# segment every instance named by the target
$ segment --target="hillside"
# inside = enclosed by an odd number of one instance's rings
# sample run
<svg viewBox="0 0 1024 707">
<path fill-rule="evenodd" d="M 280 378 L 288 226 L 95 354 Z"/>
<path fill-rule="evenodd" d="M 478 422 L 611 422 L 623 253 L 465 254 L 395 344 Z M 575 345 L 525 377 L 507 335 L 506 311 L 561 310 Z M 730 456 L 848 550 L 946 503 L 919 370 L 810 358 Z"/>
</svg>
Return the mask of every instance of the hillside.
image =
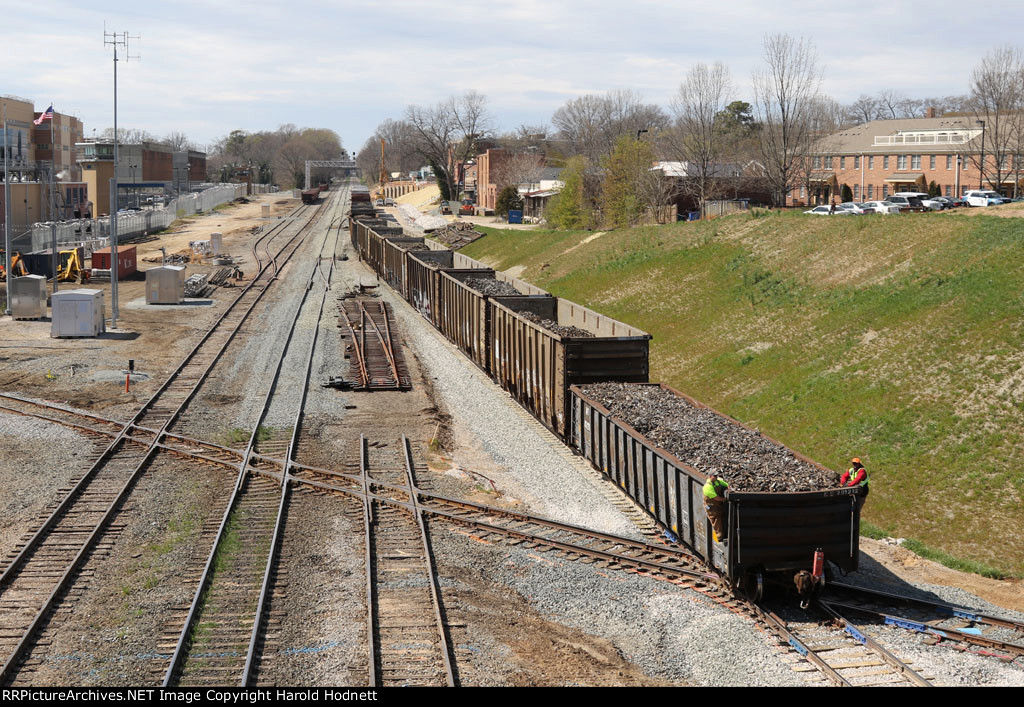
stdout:
<svg viewBox="0 0 1024 707">
<path fill-rule="evenodd" d="M 663 381 L 744 421 L 834 469 L 844 470 L 851 456 L 861 456 L 871 473 L 872 491 L 863 514 L 886 533 L 1015 575 L 1024 575 L 1024 366 L 1024 221 L 978 214 L 922 214 L 897 217 L 828 218 L 760 211 L 708 221 L 609 232 L 495 231 L 461 251 L 501 269 L 510 269 L 539 286 L 653 333 L 651 379 Z"/>
</svg>

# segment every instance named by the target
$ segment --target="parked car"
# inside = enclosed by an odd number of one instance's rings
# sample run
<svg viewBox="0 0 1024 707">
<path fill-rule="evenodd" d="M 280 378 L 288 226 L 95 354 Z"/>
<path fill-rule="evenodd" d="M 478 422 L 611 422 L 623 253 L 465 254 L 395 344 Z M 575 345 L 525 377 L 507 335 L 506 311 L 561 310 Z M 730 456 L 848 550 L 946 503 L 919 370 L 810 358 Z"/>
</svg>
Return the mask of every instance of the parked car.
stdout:
<svg viewBox="0 0 1024 707">
<path fill-rule="evenodd" d="M 1010 200 L 994 191 L 986 190 L 973 190 L 965 192 L 964 197 L 968 206 L 981 207 L 997 205 L 1005 203 L 1009 203 Z"/>
<path fill-rule="evenodd" d="M 837 209 L 842 209 L 853 214 L 864 214 L 866 212 L 862 204 L 854 202 L 845 202 L 837 205 Z"/>
<path fill-rule="evenodd" d="M 803 212 L 806 214 L 821 215 L 851 215 L 852 212 L 838 207 L 837 205 L 834 210 L 831 206 L 822 205 Z"/>
<path fill-rule="evenodd" d="M 867 212 L 886 214 L 896 214 L 900 213 L 902 207 L 887 200 L 880 201 L 874 201 L 864 202 L 861 206 Z"/>
<path fill-rule="evenodd" d="M 932 201 L 939 203 L 941 206 L 942 210 L 947 210 L 955 208 L 961 205 L 959 200 L 951 197 L 938 196 L 932 197 Z"/>
<path fill-rule="evenodd" d="M 384 204 L 384 200 L 379 198 L 375 200 L 374 205 L 376 207 L 382 207 L 386 204 Z"/>
<path fill-rule="evenodd" d="M 931 198 L 927 193 L 919 192 L 897 192 L 892 196 L 905 197 L 910 199 L 919 201 L 926 209 L 933 211 L 941 210 L 943 208 L 940 202 L 938 202 Z M 891 197 L 889 200 L 892 201 Z"/>
<path fill-rule="evenodd" d="M 916 196 L 907 196 L 894 194 L 887 197 L 887 201 L 900 207 L 902 211 L 908 211 L 923 212 L 929 210 L 922 202 L 920 198 Z"/>
<path fill-rule="evenodd" d="M 395 206 L 395 202 L 394 199 L 389 197 L 384 200 L 384 206 L 387 207 L 391 207 Z"/>
</svg>

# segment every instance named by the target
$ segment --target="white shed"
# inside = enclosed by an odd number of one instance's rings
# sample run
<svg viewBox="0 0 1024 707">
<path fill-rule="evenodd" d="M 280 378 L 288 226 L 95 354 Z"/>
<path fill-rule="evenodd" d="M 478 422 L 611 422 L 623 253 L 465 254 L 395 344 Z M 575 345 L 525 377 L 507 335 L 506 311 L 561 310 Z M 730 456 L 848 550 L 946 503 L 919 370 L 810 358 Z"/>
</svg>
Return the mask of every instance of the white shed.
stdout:
<svg viewBox="0 0 1024 707">
<path fill-rule="evenodd" d="M 151 268 L 146 271 L 146 304 L 180 304 L 184 299 L 185 267 L 169 265 Z"/>
<path fill-rule="evenodd" d="M 51 296 L 51 312 L 52 316 L 51 337 L 94 337 L 105 332 L 105 316 L 103 291 L 94 289 L 77 289 L 57 292 Z"/>
</svg>

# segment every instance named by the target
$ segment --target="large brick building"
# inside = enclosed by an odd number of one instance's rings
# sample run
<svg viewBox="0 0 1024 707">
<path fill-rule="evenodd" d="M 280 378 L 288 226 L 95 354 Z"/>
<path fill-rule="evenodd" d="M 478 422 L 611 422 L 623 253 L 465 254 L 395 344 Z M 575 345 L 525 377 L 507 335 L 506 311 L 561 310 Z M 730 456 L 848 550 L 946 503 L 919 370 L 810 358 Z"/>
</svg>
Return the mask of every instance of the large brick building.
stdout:
<svg viewBox="0 0 1024 707">
<path fill-rule="evenodd" d="M 984 181 L 980 170 L 984 127 L 971 116 L 915 119 L 877 120 L 845 129 L 818 142 L 808 168 L 799 180 L 800 184 L 789 193 L 787 203 L 792 205 L 829 203 L 834 198 L 839 202 L 843 185 L 849 186 L 855 201 L 880 200 L 898 191 L 918 191 L 922 183 L 929 185 L 934 182 L 943 196 L 959 196 L 968 189 L 995 188 L 1005 193 L 1013 193 L 1017 176 L 1024 176 L 1024 165 L 1020 165 L 1020 174 L 1009 158 L 1002 165 L 1002 180 L 996 178 L 995 160 L 991 152 L 991 130 L 985 158 Z"/>
</svg>

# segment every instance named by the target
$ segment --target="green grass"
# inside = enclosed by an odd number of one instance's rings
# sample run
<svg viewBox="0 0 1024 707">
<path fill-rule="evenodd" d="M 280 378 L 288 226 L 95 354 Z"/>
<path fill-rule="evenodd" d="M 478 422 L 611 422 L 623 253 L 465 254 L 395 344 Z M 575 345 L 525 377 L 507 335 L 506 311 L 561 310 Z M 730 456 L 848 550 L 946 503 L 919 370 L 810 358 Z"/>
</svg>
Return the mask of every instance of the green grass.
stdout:
<svg viewBox="0 0 1024 707">
<path fill-rule="evenodd" d="M 873 489 L 864 511 L 867 527 L 918 540 L 921 546 L 1010 576 L 1024 573 L 1024 535 L 1018 531 L 1024 508 L 1024 221 L 1013 218 L 927 214 L 893 218 L 820 219 L 789 212 L 757 212 L 701 222 L 642 227 L 606 233 L 492 230 L 461 252 L 504 270 L 516 266 L 519 276 L 547 290 L 652 333 L 651 379 L 663 381 L 749 424 L 834 469 L 844 469 L 852 455 L 866 458 Z"/>
<path fill-rule="evenodd" d="M 227 446 L 235 447 L 248 444 L 251 433 L 248 429 L 242 428 L 231 428 L 225 435 L 224 439 Z M 273 432 L 271 428 L 262 425 L 257 429 L 256 436 L 256 443 L 265 441 L 271 438 Z"/>
</svg>

